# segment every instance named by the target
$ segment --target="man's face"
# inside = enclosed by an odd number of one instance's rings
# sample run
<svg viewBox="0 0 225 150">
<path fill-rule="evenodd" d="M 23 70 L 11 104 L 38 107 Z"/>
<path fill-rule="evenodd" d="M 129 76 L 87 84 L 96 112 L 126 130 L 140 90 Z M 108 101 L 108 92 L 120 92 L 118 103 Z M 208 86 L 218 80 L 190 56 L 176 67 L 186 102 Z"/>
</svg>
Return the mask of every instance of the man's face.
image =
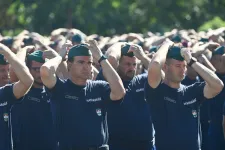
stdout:
<svg viewBox="0 0 225 150">
<path fill-rule="evenodd" d="M 219 55 L 214 55 L 213 57 L 212 55 L 211 62 L 212 64 L 215 68 L 217 73 L 225 74 L 225 65 L 224 67 L 225 61 L 224 63 L 225 59 L 223 57 L 225 56 Z"/>
<path fill-rule="evenodd" d="M 34 79 L 34 84 L 41 85 L 42 86 L 43 85 L 40 74 L 40 68 L 43 64 L 44 63 L 35 62 L 37 61 L 32 61 L 29 70 L 30 68 L 30 72 Z"/>
<path fill-rule="evenodd" d="M 137 68 L 137 58 L 135 57 L 122 56 L 119 64 L 118 69 L 117 71 L 120 76 L 122 79 L 123 80 L 130 80 L 135 76 Z"/>
<path fill-rule="evenodd" d="M 71 74 L 73 78 L 78 78 L 84 80 L 90 79 L 92 77 L 92 73 L 93 69 L 92 70 L 93 57 L 91 56 L 75 56 L 73 62 L 68 62 L 68 65 L 69 71 Z"/>
<path fill-rule="evenodd" d="M 180 61 L 173 59 L 168 59 L 164 67 L 165 75 L 166 78 L 170 81 L 175 83 L 179 83 L 184 79 L 186 71 L 187 71 L 187 66 L 186 61 Z"/>
<path fill-rule="evenodd" d="M 3 86 L 9 83 L 9 65 L 0 65 L 0 86 Z"/>
</svg>

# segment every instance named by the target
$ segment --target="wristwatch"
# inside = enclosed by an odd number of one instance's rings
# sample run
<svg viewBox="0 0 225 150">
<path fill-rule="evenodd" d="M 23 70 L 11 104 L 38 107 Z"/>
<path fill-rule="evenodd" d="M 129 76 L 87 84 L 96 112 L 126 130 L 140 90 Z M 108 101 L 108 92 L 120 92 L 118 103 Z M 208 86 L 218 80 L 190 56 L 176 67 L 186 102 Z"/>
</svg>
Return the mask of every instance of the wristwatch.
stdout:
<svg viewBox="0 0 225 150">
<path fill-rule="evenodd" d="M 189 61 L 188 66 L 190 66 L 190 67 L 195 63 L 197 62 L 197 59 L 193 57 L 190 59 L 190 63 Z"/>
<path fill-rule="evenodd" d="M 104 55 L 102 55 L 100 59 L 98 61 L 99 65 L 103 60 L 106 60 L 108 58 Z"/>
</svg>

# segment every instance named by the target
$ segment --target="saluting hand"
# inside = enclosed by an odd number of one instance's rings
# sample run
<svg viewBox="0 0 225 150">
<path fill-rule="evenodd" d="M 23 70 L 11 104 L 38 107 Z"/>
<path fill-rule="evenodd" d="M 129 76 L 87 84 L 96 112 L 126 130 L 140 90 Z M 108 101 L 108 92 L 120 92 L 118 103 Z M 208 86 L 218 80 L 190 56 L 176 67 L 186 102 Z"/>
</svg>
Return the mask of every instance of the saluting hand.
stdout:
<svg viewBox="0 0 225 150">
<path fill-rule="evenodd" d="M 181 51 L 181 55 L 185 60 L 188 64 L 189 63 L 192 57 L 190 50 L 186 48 L 182 48 Z"/>
<path fill-rule="evenodd" d="M 50 50 L 45 50 L 44 52 L 43 50 L 43 54 L 42 58 L 45 60 L 46 59 L 50 59 L 54 58 L 59 54 L 57 52 Z"/>
<path fill-rule="evenodd" d="M 89 40 L 87 43 L 87 46 L 90 50 L 91 51 L 94 58 L 94 59 L 99 60 L 103 54 L 101 50 L 98 46 L 98 45 L 97 41 L 93 40 Z"/>
<path fill-rule="evenodd" d="M 69 49 L 73 46 L 72 43 L 66 42 L 66 43 L 62 45 L 61 49 L 59 51 L 59 55 L 63 58 L 61 59 L 65 59 L 65 58 L 67 54 Z"/>
<path fill-rule="evenodd" d="M 131 52 L 133 52 L 136 57 L 140 60 L 142 60 L 142 57 L 143 59 L 146 55 L 144 52 L 144 51 L 141 46 L 134 44 L 135 45 L 131 45 L 129 50 L 128 53 Z"/>
</svg>

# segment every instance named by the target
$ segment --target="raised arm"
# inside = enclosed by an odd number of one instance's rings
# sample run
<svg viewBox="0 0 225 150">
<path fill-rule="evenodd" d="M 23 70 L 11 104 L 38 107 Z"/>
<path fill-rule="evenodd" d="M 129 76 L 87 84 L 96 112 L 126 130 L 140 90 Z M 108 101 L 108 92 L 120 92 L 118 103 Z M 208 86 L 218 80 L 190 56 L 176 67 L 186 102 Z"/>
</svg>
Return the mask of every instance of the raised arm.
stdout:
<svg viewBox="0 0 225 150">
<path fill-rule="evenodd" d="M 56 77 L 56 73 L 57 69 L 60 64 L 62 60 L 62 57 L 58 55 L 57 56 L 51 59 L 44 63 L 40 69 L 41 78 L 43 83 L 46 87 L 50 89 L 54 87 L 56 84 L 57 79 Z"/>
<path fill-rule="evenodd" d="M 119 61 L 121 57 L 121 48 L 123 44 L 124 46 L 125 42 L 119 42 L 114 44 L 108 48 L 105 55 L 106 55 L 108 60 L 115 70 L 117 70 L 118 64 L 119 66 Z"/>
<path fill-rule="evenodd" d="M 29 70 L 26 66 L 24 62 L 20 61 L 14 53 L 6 46 L 2 44 L 0 44 L 0 53 L 3 54 L 10 64 L 14 71 L 16 75 L 19 79 L 19 81 L 14 84 L 13 87 L 13 93 L 17 99 L 18 99 L 24 96 L 28 91 L 32 85 L 33 83 L 33 78 L 29 71 Z"/>
<path fill-rule="evenodd" d="M 141 62 L 144 66 L 146 69 L 147 69 L 151 60 L 144 52 L 141 46 L 137 45 L 131 45 L 129 51 L 129 52 L 133 52 L 136 57 L 140 60 L 141 60 Z"/>
<path fill-rule="evenodd" d="M 121 79 L 117 73 L 110 64 L 107 59 L 103 59 L 100 63 L 101 64 L 104 76 L 109 83 L 111 90 L 110 96 L 111 100 L 119 100 L 124 97 L 125 93 L 125 90 Z M 96 41 L 92 40 L 91 40 L 87 43 L 89 44 L 88 48 L 91 50 L 92 54 L 95 59 L 100 60 L 100 59 L 103 55 L 100 49 L 98 48 L 97 43 Z"/>
<path fill-rule="evenodd" d="M 34 50 L 34 46 L 25 46 L 24 48 L 20 48 L 17 53 L 16 55 L 19 60 L 25 64 L 25 62 L 26 56 L 29 51 Z M 9 70 L 10 76 L 10 82 L 13 83 L 19 81 L 19 80 L 14 71 L 11 65 Z"/>
<path fill-rule="evenodd" d="M 173 42 L 169 40 L 166 40 L 161 46 L 155 54 L 152 59 L 152 60 L 149 65 L 148 70 L 148 81 L 149 85 L 153 88 L 156 88 L 159 84 L 162 79 L 162 75 L 161 71 L 163 67 L 164 63 L 165 65 L 166 58 L 168 51 L 169 47 L 173 45 Z"/>
<path fill-rule="evenodd" d="M 181 54 L 183 56 L 187 63 L 188 64 L 205 80 L 206 84 L 204 88 L 204 96 L 209 99 L 215 97 L 216 95 L 220 93 L 223 88 L 223 82 L 219 79 L 215 73 L 200 63 L 199 62 L 195 62 L 191 65 L 190 64 L 190 62 L 194 62 L 192 60 L 193 59 L 191 54 L 189 50 L 187 49 L 182 49 Z"/>
</svg>

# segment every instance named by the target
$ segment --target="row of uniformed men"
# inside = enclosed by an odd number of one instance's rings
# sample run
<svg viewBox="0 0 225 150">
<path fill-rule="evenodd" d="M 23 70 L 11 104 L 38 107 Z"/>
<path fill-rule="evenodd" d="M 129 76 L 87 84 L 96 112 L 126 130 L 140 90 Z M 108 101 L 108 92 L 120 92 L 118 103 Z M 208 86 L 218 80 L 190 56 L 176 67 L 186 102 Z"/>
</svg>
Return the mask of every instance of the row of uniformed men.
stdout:
<svg viewBox="0 0 225 150">
<path fill-rule="evenodd" d="M 1 126 L 1 138 L 0 150 L 7 150 L 13 147 L 16 150 L 49 150 L 58 149 L 62 150 L 95 149 L 108 149 L 108 143 L 111 150 L 127 150 L 138 149 L 145 150 L 154 149 L 163 150 L 167 149 L 200 150 L 199 109 L 203 100 L 213 98 L 223 90 L 223 82 L 217 77 L 215 73 L 195 60 L 188 50 L 173 45 L 173 42 L 167 40 L 158 50 L 151 61 L 144 53 L 141 47 L 127 44 L 123 45 L 120 52 L 118 49 L 121 45 L 120 43 L 111 49 L 115 53 L 120 53 L 119 65 L 114 68 L 110 65 L 114 60 L 109 57 L 110 64 L 98 47 L 95 41 L 91 41 L 87 44 L 81 44 L 70 48 L 68 55 L 67 67 L 68 71 L 68 79 L 64 80 L 60 79 L 56 74 L 62 64 L 62 57 L 56 54 L 53 58 L 47 61 L 43 60 L 43 51 L 37 51 L 27 56 L 27 67 L 17 59 L 15 55 L 4 45 L 0 45 L 0 52 L 8 61 L 13 69 L 11 79 L 18 77 L 18 82 L 2 86 L 0 94 L 1 98 L 1 106 L 0 110 L 2 115 L 0 122 Z M 187 86 L 180 84 L 184 78 L 187 64 L 197 72 L 206 82 L 200 82 Z M 107 82 L 98 80 L 94 81 L 90 80 L 93 76 L 93 71 L 92 66 L 93 58 L 98 60 L 102 68 L 101 72 L 98 74 L 97 79 L 106 80 Z M 145 68 L 149 68 L 147 73 L 136 76 L 137 59 L 141 60 Z M 25 59 L 27 53 L 23 51 L 19 54 Z M 3 76 L 1 81 L 7 81 L 7 78 Z M 3 72 L 7 72 L 6 64 Z"/>
</svg>

